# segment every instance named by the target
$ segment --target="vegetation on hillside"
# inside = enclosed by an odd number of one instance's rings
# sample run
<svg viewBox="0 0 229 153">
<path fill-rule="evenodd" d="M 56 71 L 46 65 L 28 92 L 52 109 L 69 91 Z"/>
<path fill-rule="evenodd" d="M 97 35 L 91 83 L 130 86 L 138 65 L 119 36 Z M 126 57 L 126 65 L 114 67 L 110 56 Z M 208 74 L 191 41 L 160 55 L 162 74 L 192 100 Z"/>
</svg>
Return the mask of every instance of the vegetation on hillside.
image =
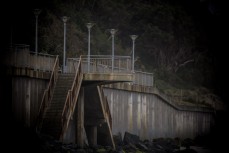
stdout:
<svg viewBox="0 0 229 153">
<path fill-rule="evenodd" d="M 95 23 L 91 31 L 91 54 L 97 55 L 102 55 L 111 54 L 111 42 L 109 29 L 114 28 L 118 30 L 115 39 L 115 55 L 127 55 L 131 56 L 131 50 L 132 42 L 129 35 L 134 34 L 140 35 L 136 41 L 136 48 L 135 52 L 136 58 L 136 69 L 144 71 L 153 72 L 155 76 L 155 85 L 164 92 L 169 95 L 174 96 L 180 95 L 184 97 L 182 101 L 193 102 L 209 103 L 209 96 L 212 101 L 219 101 L 219 98 L 213 94 L 211 88 L 214 77 L 214 73 L 211 67 L 213 63 L 211 55 L 209 54 L 208 41 L 204 27 L 202 27 L 200 19 L 193 15 L 193 12 L 189 10 L 185 4 L 178 0 L 173 1 L 165 0 L 76 0 L 78 1 L 70 0 L 65 1 L 59 0 L 52 0 L 48 6 L 43 9 L 39 34 L 41 36 L 39 41 L 41 46 L 40 51 L 52 54 L 59 54 L 62 59 L 63 45 L 63 23 L 60 17 L 65 16 L 70 17 L 67 23 L 67 57 L 76 57 L 82 54 L 87 54 L 88 32 L 86 26 L 87 21 Z"/>
</svg>

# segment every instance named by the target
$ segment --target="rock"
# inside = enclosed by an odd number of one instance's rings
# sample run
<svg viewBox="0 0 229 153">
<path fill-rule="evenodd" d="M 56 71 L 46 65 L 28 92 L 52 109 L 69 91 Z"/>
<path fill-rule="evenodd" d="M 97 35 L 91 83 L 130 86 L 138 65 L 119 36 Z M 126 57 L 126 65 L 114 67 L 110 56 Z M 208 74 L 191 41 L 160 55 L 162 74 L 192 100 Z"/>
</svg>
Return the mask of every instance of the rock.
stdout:
<svg viewBox="0 0 229 153">
<path fill-rule="evenodd" d="M 140 140 L 139 137 L 139 136 L 126 132 L 125 133 L 123 140 L 123 143 L 128 145 L 129 144 L 133 144 L 134 145 L 138 144 Z"/>
<path fill-rule="evenodd" d="M 118 148 L 117 150 L 116 148 L 117 153 L 125 153 L 125 152 L 122 148 Z"/>
<path fill-rule="evenodd" d="M 86 153 L 85 149 L 77 149 L 76 152 L 79 153 Z"/>
<path fill-rule="evenodd" d="M 120 132 L 116 135 L 113 135 L 114 142 L 116 146 L 122 146 L 123 145 L 122 136 Z"/>
<path fill-rule="evenodd" d="M 138 150 L 134 153 L 145 153 L 140 150 Z"/>
<path fill-rule="evenodd" d="M 179 147 L 174 139 L 169 138 L 163 139 L 165 138 L 157 138 L 159 139 L 154 139 L 153 144 L 154 142 L 154 146 L 157 148 L 155 149 L 164 150 L 167 152 L 173 152 L 177 149 L 179 149 Z"/>
<path fill-rule="evenodd" d="M 174 153 L 199 153 L 197 152 L 193 149 L 185 149 L 183 150 L 177 151 Z"/>
<path fill-rule="evenodd" d="M 183 146 L 187 148 L 191 148 L 189 147 L 194 145 L 194 141 L 192 139 L 188 138 L 184 139 L 181 143 L 181 146 Z"/>
<path fill-rule="evenodd" d="M 148 151 L 149 150 L 147 146 L 143 143 L 139 142 L 140 143 L 136 144 L 137 145 L 135 146 L 141 150 Z"/>
<path fill-rule="evenodd" d="M 179 146 L 180 147 L 181 146 L 181 142 L 180 138 L 176 137 L 175 139 L 174 137 L 174 141 L 175 145 Z"/>
<path fill-rule="evenodd" d="M 127 153 L 132 152 L 136 152 L 137 150 L 136 146 L 132 144 L 127 145 L 123 146 L 124 153 L 125 152 L 129 152 Z"/>
<path fill-rule="evenodd" d="M 108 151 L 106 149 L 102 148 L 98 149 L 95 151 L 98 153 L 106 153 Z"/>
</svg>

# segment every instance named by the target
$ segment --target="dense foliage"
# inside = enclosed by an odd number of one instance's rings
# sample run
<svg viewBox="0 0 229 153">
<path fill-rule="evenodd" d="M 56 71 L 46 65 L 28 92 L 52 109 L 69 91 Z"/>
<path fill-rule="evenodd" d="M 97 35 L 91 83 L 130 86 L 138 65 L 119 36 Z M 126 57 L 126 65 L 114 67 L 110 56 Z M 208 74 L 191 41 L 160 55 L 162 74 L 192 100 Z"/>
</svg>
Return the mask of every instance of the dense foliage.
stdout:
<svg viewBox="0 0 229 153">
<path fill-rule="evenodd" d="M 128 35 L 135 34 L 139 35 L 136 41 L 135 60 L 136 58 L 136 69 L 155 73 L 155 83 L 157 87 L 165 91 L 169 90 L 171 94 L 176 93 L 176 91 L 181 89 L 190 90 L 198 90 L 204 87 L 211 88 L 214 75 L 212 68 L 212 58 L 209 52 L 208 41 L 206 31 L 201 23 L 201 18 L 198 18 L 194 12 L 197 11 L 199 7 L 189 7 L 189 1 L 169 0 L 76 0 L 69 0 L 65 1 L 59 0 L 51 0 L 43 9 L 40 19 L 39 39 L 40 45 L 40 51 L 52 54 L 59 54 L 62 59 L 63 45 L 63 23 L 60 18 L 63 16 L 68 16 L 67 29 L 67 57 L 76 57 L 82 54 L 87 54 L 88 33 L 86 23 L 91 22 L 95 24 L 91 30 L 91 54 L 103 55 L 106 54 L 111 54 L 111 42 L 109 29 L 114 28 L 118 30 L 115 36 L 115 55 L 132 55 L 131 48 L 133 43 Z M 175 90 L 174 92 L 171 92 L 171 88 Z"/>
</svg>

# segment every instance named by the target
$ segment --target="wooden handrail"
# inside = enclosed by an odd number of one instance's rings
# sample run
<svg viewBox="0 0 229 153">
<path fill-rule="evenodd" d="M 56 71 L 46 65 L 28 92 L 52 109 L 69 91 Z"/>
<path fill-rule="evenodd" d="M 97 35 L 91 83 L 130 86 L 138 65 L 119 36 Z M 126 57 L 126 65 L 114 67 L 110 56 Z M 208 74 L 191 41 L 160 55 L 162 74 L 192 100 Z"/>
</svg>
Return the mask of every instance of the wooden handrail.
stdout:
<svg viewBox="0 0 229 153">
<path fill-rule="evenodd" d="M 81 65 L 81 56 L 79 62 L 80 63 L 78 63 L 75 74 L 72 86 L 70 90 L 68 92 L 65 102 L 62 114 L 61 123 L 62 121 L 62 130 L 60 135 L 60 139 L 63 139 L 63 135 L 64 133 L 67 129 L 71 115 L 75 112 L 74 111 L 76 104 L 78 96 L 79 93 L 82 80 Z"/>
<path fill-rule="evenodd" d="M 107 109 L 105 109 L 108 120 L 109 123 L 112 130 L 112 119 L 110 110 L 107 98 L 104 94 L 103 92 L 104 98 L 104 103 L 106 107 L 105 108 Z"/>
<path fill-rule="evenodd" d="M 110 110 L 107 98 L 105 95 L 101 86 L 99 87 L 98 85 L 98 88 L 100 91 L 99 90 L 102 102 L 102 106 L 105 112 L 104 113 L 105 119 L 108 120 L 109 123 L 111 128 L 112 128 L 112 119 Z"/>
<path fill-rule="evenodd" d="M 55 85 L 58 77 L 59 62 L 59 58 L 57 54 L 55 61 L 52 71 L 49 83 L 47 87 L 44 92 L 41 103 L 40 108 L 38 114 L 37 123 L 37 127 L 38 129 L 36 130 L 39 130 L 41 125 L 40 125 L 42 121 L 44 112 L 51 100 L 53 94 L 54 88 Z"/>
</svg>

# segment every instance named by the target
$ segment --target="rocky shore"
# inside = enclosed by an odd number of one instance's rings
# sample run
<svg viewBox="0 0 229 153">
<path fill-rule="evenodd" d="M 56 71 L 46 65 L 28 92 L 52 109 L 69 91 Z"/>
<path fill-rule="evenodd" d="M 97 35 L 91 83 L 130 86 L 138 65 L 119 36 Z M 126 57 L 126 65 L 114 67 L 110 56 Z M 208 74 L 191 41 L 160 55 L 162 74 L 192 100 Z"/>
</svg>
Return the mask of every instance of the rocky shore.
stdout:
<svg viewBox="0 0 229 153">
<path fill-rule="evenodd" d="M 7 143 L 8 145 L 3 147 L 8 148 L 7 151 L 19 152 L 28 153 L 26 152 L 37 153 L 213 153 L 209 148 L 205 148 L 204 144 L 199 143 L 202 142 L 201 137 L 194 140 L 190 139 L 186 139 L 182 140 L 178 138 L 161 138 L 141 141 L 138 136 L 134 135 L 130 133 L 126 132 L 122 138 L 121 134 L 114 135 L 114 139 L 116 147 L 116 150 L 109 146 L 102 146 L 90 147 L 86 144 L 84 148 L 80 148 L 75 144 L 64 144 L 56 140 L 49 136 L 45 135 L 37 134 L 34 132 L 27 129 L 19 133 L 14 133 L 14 138 L 10 139 L 13 141 Z"/>
<path fill-rule="evenodd" d="M 22 128 L 14 124 L 9 124 L 3 127 L 2 134 L 1 139 L 2 137 L 1 147 L 3 152 L 40 153 L 102 153 L 140 153 L 216 153 L 227 152 L 228 134 L 228 126 L 224 124 L 223 125 L 218 122 L 217 126 L 213 130 L 213 131 L 210 135 L 199 137 L 193 139 L 167 138 L 161 138 L 149 140 L 142 140 L 136 135 L 127 132 L 123 135 L 119 134 L 113 136 L 116 147 L 116 149 L 114 149 L 109 146 L 102 146 L 90 147 L 86 145 L 84 148 L 80 148 L 75 144 L 64 144 L 59 141 L 54 139 L 50 136 L 38 134 L 34 131 L 26 128 Z"/>
</svg>

